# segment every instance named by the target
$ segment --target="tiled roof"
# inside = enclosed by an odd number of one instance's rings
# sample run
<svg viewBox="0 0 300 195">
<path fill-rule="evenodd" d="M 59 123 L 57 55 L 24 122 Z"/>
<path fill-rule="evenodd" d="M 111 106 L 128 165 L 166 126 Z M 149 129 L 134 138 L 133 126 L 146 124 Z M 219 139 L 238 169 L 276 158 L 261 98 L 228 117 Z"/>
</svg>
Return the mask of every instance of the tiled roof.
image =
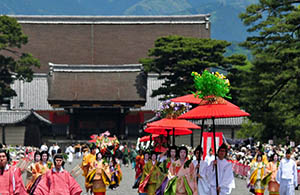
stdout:
<svg viewBox="0 0 300 195">
<path fill-rule="evenodd" d="M 37 113 L 33 111 L 22 111 L 18 110 L 18 111 L 5 110 L 1 110 L 0 113 L 0 124 L 14 124 L 19 123 L 24 121 L 32 115 L 47 124 L 51 124 L 51 122 L 43 117 Z"/>
<path fill-rule="evenodd" d="M 47 100 L 48 94 L 48 89 L 47 74 L 34 74 L 33 79 L 31 82 L 24 82 L 20 80 L 16 80 L 12 86 L 12 88 L 16 91 L 17 95 L 17 96 L 13 97 L 11 101 L 11 109 L 16 110 L 53 110 L 53 109 L 50 105 Z"/>
<path fill-rule="evenodd" d="M 60 16 L 46 15 L 48 16 L 42 15 L 9 15 L 12 17 L 16 18 L 19 23 L 26 23 L 49 24 L 197 24 L 208 23 L 210 15 L 208 14 L 200 14 L 196 15 L 182 15 L 160 16 L 65 16 Z"/>
<path fill-rule="evenodd" d="M 75 66 L 69 65 L 49 64 L 51 65 L 49 80 L 49 93 L 48 100 L 50 103 L 63 105 L 76 104 L 97 104 L 104 105 L 111 104 L 132 105 L 130 104 L 139 105 L 144 105 L 146 98 L 146 77 L 142 70 L 142 65 L 138 64 L 132 65 L 83 65 Z"/>
</svg>

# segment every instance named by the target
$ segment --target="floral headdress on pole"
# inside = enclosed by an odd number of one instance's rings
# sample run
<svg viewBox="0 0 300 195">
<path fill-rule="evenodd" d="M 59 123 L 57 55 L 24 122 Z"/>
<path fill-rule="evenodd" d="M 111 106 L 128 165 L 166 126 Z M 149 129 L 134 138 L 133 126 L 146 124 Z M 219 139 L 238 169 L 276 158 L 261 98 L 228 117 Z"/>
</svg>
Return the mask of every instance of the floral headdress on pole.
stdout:
<svg viewBox="0 0 300 195">
<path fill-rule="evenodd" d="M 213 73 L 208 72 L 210 71 L 204 70 L 202 74 L 202 75 L 196 72 L 192 72 L 192 74 L 191 74 L 194 78 L 194 83 L 196 90 L 196 92 L 192 92 L 195 96 L 204 100 L 213 101 L 217 101 L 215 100 L 219 97 L 225 97 L 231 99 L 231 96 L 228 94 L 230 90 L 230 83 L 228 79 L 222 74 L 217 73 L 219 72 Z"/>
<path fill-rule="evenodd" d="M 157 117 L 166 118 L 171 118 L 175 119 L 176 118 L 182 114 L 188 111 L 191 107 L 191 105 L 187 103 L 178 103 L 172 102 L 169 100 L 165 100 L 167 101 L 162 102 L 159 109 L 156 111 L 156 115 Z"/>
</svg>

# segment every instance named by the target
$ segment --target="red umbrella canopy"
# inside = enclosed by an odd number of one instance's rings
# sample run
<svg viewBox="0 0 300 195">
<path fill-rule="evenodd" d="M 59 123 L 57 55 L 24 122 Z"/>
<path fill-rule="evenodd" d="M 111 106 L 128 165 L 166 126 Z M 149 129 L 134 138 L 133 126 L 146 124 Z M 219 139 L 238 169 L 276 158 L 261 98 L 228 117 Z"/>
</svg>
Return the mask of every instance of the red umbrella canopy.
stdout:
<svg viewBox="0 0 300 195">
<path fill-rule="evenodd" d="M 148 133 L 164 135 L 167 135 L 169 130 L 169 135 L 173 135 L 173 129 L 169 128 L 157 127 L 149 127 L 144 130 L 144 131 Z M 192 134 L 192 131 L 186 128 L 175 128 L 174 133 L 176 135 L 185 135 Z"/>
<path fill-rule="evenodd" d="M 192 94 L 187 94 L 189 95 L 186 95 L 178 97 L 171 99 L 172 102 L 183 102 L 193 104 L 205 105 L 209 103 L 209 101 L 207 100 L 201 99 L 196 97 Z M 235 105 L 221 97 L 217 97 L 215 102 L 217 103 L 224 104 L 229 106 L 233 106 L 234 107 L 239 108 L 239 107 Z"/>
<path fill-rule="evenodd" d="M 250 114 L 241 110 L 237 107 L 234 107 L 227 104 L 208 104 L 204 105 L 200 105 L 193 109 L 189 111 L 178 117 L 180 119 L 203 119 L 218 118 L 222 118 L 239 117 L 250 116 Z"/>
<path fill-rule="evenodd" d="M 139 141 L 142 142 L 150 141 L 150 136 L 143 136 L 142 139 L 141 137 Z M 153 139 L 159 136 L 159 134 L 152 134 L 152 139 Z"/>
<path fill-rule="evenodd" d="M 175 128 L 176 131 L 178 129 L 176 128 L 195 129 L 201 129 L 200 127 L 193 123 L 186 120 L 174 119 L 163 118 L 163 119 L 153 122 L 147 124 L 147 127 L 157 127 L 166 128 L 171 130 L 171 129 Z"/>
</svg>

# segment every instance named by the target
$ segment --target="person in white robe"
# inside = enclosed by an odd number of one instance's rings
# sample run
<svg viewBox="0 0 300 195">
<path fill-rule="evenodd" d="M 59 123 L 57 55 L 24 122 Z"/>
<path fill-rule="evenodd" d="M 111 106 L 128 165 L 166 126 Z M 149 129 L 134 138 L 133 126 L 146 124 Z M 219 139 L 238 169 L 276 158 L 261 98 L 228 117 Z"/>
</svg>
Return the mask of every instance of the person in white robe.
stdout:
<svg viewBox="0 0 300 195">
<path fill-rule="evenodd" d="M 207 170 L 207 174 L 209 186 L 209 194 L 212 195 L 217 195 L 217 189 L 219 193 L 219 195 L 225 195 L 230 194 L 232 189 L 236 187 L 235 186 L 233 171 L 231 163 L 227 161 L 226 157 L 227 153 L 227 146 L 223 143 L 219 148 L 219 149 L 217 153 L 218 158 L 211 163 L 208 167 Z M 216 175 L 215 171 L 216 165 L 217 164 L 218 182 L 218 186 L 217 188 L 216 181 Z"/>
<path fill-rule="evenodd" d="M 198 195 L 209 195 L 209 191 L 208 180 L 206 173 L 208 165 L 206 161 L 202 160 L 202 149 L 200 145 L 198 145 L 194 152 L 195 160 L 193 160 L 193 162 L 195 169 L 197 177 L 198 193 Z M 200 164 L 199 162 L 200 160 Z"/>
<path fill-rule="evenodd" d="M 65 151 L 65 152 L 68 156 L 68 159 L 67 160 L 69 164 L 72 164 L 73 160 L 73 154 L 75 151 L 73 143 L 72 145 L 68 146 Z"/>
<path fill-rule="evenodd" d="M 296 188 L 298 184 L 297 177 L 297 166 L 295 161 L 291 159 L 291 150 L 289 147 L 286 152 L 286 157 L 280 161 L 280 164 L 277 173 L 276 177 L 276 181 L 280 184 L 279 194 L 282 195 L 294 195 L 295 193 L 295 188 Z"/>
<path fill-rule="evenodd" d="M 209 153 L 206 155 L 205 160 L 206 161 L 209 166 L 210 164 L 214 159 L 215 161 L 215 155 L 213 154 L 213 150 L 211 147 L 209 150 Z"/>
</svg>

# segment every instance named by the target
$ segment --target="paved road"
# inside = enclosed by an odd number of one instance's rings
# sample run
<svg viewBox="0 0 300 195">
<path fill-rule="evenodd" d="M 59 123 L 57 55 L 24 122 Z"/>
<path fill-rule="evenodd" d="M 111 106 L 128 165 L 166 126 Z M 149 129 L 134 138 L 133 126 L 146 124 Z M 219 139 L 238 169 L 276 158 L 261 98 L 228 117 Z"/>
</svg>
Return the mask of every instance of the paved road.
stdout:
<svg viewBox="0 0 300 195">
<path fill-rule="evenodd" d="M 113 191 L 109 189 L 108 189 L 106 194 L 109 195 L 134 195 L 138 194 L 136 189 L 132 189 L 132 186 L 134 182 L 134 177 L 135 171 L 130 168 L 123 166 L 121 167 L 123 174 L 123 180 L 122 180 L 119 188 Z M 246 180 L 243 180 L 239 178 L 235 178 L 236 188 L 232 191 L 231 195 L 251 195 L 251 194 L 246 187 Z M 81 162 L 81 160 L 75 158 L 71 166 L 67 164 L 66 165 L 66 169 L 71 171 L 72 167 L 73 167 Z M 84 179 L 82 176 L 78 176 L 76 179 L 79 184 L 81 185 L 82 189 L 86 189 L 84 187 Z M 300 191 L 296 191 L 296 195 L 300 195 Z M 264 194 L 268 194 L 267 192 Z"/>
</svg>

